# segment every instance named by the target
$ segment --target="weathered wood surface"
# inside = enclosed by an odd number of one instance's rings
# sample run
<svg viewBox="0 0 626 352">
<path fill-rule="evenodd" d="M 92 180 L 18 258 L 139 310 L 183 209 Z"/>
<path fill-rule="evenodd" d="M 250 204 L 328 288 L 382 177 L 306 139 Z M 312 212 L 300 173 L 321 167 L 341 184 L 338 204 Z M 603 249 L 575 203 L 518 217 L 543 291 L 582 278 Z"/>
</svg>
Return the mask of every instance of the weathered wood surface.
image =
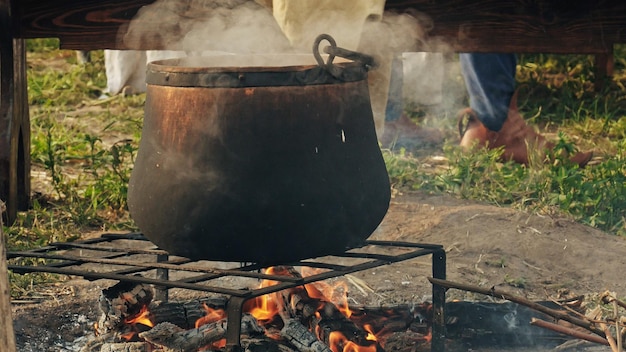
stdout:
<svg viewBox="0 0 626 352">
<path fill-rule="evenodd" d="M 14 221 L 18 209 L 25 209 L 29 206 L 30 194 L 30 131 L 26 76 L 26 64 L 24 40 L 20 39 L 15 39 L 10 25 L 9 4 L 8 0 L 0 0 L 0 157 L 0 197 L 7 202 L 6 223 L 10 224 Z"/>
<path fill-rule="evenodd" d="M 542 0 L 387 0 L 386 9 L 404 11 L 408 10 L 417 11 L 429 19 L 426 23 L 431 27 L 430 36 L 458 51 L 572 53 L 602 53 L 611 52 L 613 43 L 626 41 L 626 2 L 622 0 L 586 0 L 582 1 Z M 13 2 L 13 13 L 17 36 L 22 38 L 59 37 L 64 48 L 79 49 L 126 48 L 125 44 L 118 40 L 118 31 L 123 29 L 142 6 L 151 4 L 155 0 L 23 0 Z M 160 49 L 149 42 L 144 42 L 139 49 Z M 154 23 L 156 32 L 160 29 L 162 23 Z"/>
<path fill-rule="evenodd" d="M 13 2 L 13 13 L 16 36 L 23 38 L 36 38 L 57 37 L 61 39 L 63 47 L 70 49 L 86 49 L 84 50 L 115 48 L 124 48 L 117 40 L 118 30 L 128 24 L 142 6 L 150 4 L 155 0 L 22 0 Z"/>
<path fill-rule="evenodd" d="M 6 252 L 4 236 L 2 226 L 2 219 L 0 216 L 0 351 L 12 352 L 16 351 L 11 309 L 10 302 L 10 291 L 8 277 L 6 258 Z M 0 215 L 4 209 L 4 203 L 0 199 Z"/>
<path fill-rule="evenodd" d="M 602 53 L 612 52 L 614 43 L 626 42 L 626 2 L 622 0 L 586 0 L 576 1 L 554 0 L 479 0 L 475 1 L 461 0 L 387 0 L 386 7 L 402 11 L 411 8 L 427 15 L 432 25 L 431 37 L 437 37 L 457 51 L 569 53 Z"/>
</svg>

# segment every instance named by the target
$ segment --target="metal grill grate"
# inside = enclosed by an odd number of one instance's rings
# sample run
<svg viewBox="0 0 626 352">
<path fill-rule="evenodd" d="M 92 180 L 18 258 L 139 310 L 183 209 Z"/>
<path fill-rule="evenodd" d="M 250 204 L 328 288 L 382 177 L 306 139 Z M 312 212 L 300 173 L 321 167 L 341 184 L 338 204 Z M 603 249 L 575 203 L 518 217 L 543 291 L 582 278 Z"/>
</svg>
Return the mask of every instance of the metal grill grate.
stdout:
<svg viewBox="0 0 626 352">
<path fill-rule="evenodd" d="M 167 252 L 159 249 L 140 233 L 120 234 L 106 233 L 97 238 L 82 241 L 53 243 L 48 246 L 26 251 L 7 251 L 8 268 L 16 273 L 44 272 L 83 277 L 90 280 L 107 279 L 154 285 L 157 299 L 167 300 L 167 289 L 177 288 L 221 294 L 229 296 L 227 307 L 229 322 L 226 335 L 228 351 L 237 351 L 240 347 L 240 331 L 242 307 L 245 301 L 267 294 L 360 271 L 427 255 L 432 255 L 433 278 L 445 279 L 446 266 L 445 251 L 441 245 L 388 241 L 365 241 L 362 247 L 349 250 L 344 253 L 283 264 L 318 269 L 315 274 L 301 278 L 281 275 L 269 275 L 261 272 L 262 266 L 252 263 L 223 263 L 191 260 L 183 257 L 170 256 Z M 432 351 L 442 351 L 444 331 L 443 308 L 445 301 L 445 290 L 435 285 L 433 289 L 433 305 L 434 309 Z M 237 286 L 236 282 L 261 279 L 273 280 L 275 284 L 261 288 L 252 288 L 248 285 Z M 16 264 L 30 261 L 32 265 Z"/>
</svg>

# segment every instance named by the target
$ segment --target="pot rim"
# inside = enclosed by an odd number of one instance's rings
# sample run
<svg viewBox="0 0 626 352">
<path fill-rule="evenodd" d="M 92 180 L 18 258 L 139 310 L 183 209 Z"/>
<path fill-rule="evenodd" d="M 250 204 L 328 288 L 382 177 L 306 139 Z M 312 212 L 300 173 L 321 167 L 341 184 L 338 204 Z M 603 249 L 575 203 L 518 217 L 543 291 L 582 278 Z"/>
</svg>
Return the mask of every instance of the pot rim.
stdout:
<svg viewBox="0 0 626 352">
<path fill-rule="evenodd" d="M 317 63 L 314 57 L 308 54 L 271 54 L 237 55 L 227 55 L 195 56 L 188 57 L 154 61 L 147 65 L 146 81 L 148 85 L 180 87 L 231 88 L 254 87 L 283 86 L 298 86 L 342 83 L 366 80 L 368 68 L 365 64 L 347 59 L 338 57 L 330 64 L 322 66 Z"/>
</svg>

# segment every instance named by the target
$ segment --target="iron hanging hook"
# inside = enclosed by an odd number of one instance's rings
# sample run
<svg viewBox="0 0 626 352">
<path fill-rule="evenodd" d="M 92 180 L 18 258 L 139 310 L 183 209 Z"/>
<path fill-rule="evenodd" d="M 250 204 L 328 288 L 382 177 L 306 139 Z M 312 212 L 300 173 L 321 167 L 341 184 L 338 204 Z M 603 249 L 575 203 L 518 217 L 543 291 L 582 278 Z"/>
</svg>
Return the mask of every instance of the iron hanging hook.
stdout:
<svg viewBox="0 0 626 352">
<path fill-rule="evenodd" d="M 313 43 L 313 54 L 319 66 L 324 68 L 332 74 L 337 71 L 332 63 L 335 57 L 337 56 L 351 60 L 365 65 L 368 70 L 377 67 L 377 64 L 375 60 L 372 56 L 338 47 L 334 38 L 328 34 L 320 34 Z M 319 51 L 319 46 L 324 39 L 329 42 L 330 46 L 324 47 L 323 51 L 329 55 L 327 60 L 325 63 Z"/>
<path fill-rule="evenodd" d="M 323 40 L 328 41 L 332 47 L 336 47 L 336 42 L 333 37 L 327 34 L 320 34 L 314 42 L 313 47 L 313 54 L 319 66 L 327 68 L 331 65 L 334 59 L 335 55 L 330 53 L 326 62 L 324 62 L 319 50 L 319 46 Z"/>
</svg>

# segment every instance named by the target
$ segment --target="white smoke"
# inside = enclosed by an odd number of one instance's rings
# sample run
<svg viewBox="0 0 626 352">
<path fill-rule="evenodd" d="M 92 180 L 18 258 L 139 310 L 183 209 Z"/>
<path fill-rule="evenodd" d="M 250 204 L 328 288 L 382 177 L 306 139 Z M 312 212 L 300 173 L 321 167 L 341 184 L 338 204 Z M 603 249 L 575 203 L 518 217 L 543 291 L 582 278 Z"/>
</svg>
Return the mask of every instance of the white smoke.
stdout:
<svg viewBox="0 0 626 352">
<path fill-rule="evenodd" d="M 154 3 L 143 7 L 132 21 L 123 37 L 124 42 L 128 47 L 141 48 L 148 42 L 151 48 L 157 47 L 161 49 L 196 53 L 206 51 L 246 54 L 259 53 L 275 53 L 291 51 L 291 46 L 274 19 L 270 10 L 253 1 L 243 0 L 215 0 L 205 1 L 195 0 L 191 1 L 179 0 L 158 0 Z"/>
</svg>

